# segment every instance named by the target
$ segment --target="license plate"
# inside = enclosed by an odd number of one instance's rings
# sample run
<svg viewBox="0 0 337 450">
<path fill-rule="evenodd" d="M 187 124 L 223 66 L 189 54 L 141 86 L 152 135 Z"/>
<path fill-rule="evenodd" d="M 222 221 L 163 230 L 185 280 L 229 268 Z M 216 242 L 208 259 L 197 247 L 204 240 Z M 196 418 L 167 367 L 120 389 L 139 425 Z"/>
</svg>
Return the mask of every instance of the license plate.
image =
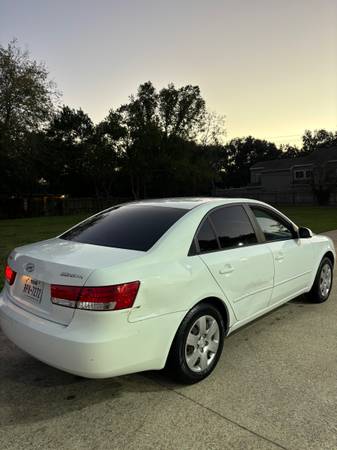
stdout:
<svg viewBox="0 0 337 450">
<path fill-rule="evenodd" d="M 24 296 L 33 301 L 39 303 L 41 302 L 43 291 L 43 287 L 44 283 L 38 280 L 33 279 L 30 277 L 24 277 L 26 278 L 22 281 L 24 282 L 23 291 L 22 291 Z"/>
</svg>

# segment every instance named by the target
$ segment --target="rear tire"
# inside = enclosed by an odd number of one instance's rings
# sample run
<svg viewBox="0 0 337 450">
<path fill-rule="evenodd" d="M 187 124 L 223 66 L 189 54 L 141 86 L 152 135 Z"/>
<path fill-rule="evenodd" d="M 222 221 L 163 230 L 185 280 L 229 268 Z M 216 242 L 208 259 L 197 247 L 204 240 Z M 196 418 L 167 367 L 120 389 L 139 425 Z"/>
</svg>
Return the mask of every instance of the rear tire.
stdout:
<svg viewBox="0 0 337 450">
<path fill-rule="evenodd" d="M 188 384 L 192 384 L 200 381 L 207 377 L 214 369 L 220 357 L 223 348 L 224 334 L 225 326 L 221 315 L 217 308 L 207 302 L 198 304 L 189 311 L 180 325 L 172 344 L 168 360 L 167 366 L 174 378 L 183 383 Z"/>
<path fill-rule="evenodd" d="M 318 269 L 314 283 L 311 289 L 307 295 L 310 300 L 315 303 L 322 303 L 328 300 L 331 291 L 333 279 L 333 264 L 330 258 L 324 257 L 322 260 Z"/>
</svg>

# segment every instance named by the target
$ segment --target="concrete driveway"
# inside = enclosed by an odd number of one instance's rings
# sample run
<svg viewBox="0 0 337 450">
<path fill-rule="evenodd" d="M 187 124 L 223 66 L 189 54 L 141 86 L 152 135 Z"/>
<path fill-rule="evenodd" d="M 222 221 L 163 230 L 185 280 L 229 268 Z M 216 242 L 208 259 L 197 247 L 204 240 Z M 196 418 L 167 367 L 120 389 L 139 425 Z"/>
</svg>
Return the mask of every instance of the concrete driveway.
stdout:
<svg viewBox="0 0 337 450">
<path fill-rule="evenodd" d="M 226 339 L 223 354 L 213 375 L 201 383 L 187 387 L 174 384 L 161 373 L 152 372 L 98 381 L 82 379 L 59 371 L 35 360 L 18 349 L 0 333 L 0 446 L 1 450 L 28 449 L 180 449 L 333 449 L 337 447 L 337 282 L 329 301 L 324 305 L 308 304 L 301 298 L 287 304 L 232 335 Z M 331 235 L 337 239 L 337 231 Z"/>
</svg>

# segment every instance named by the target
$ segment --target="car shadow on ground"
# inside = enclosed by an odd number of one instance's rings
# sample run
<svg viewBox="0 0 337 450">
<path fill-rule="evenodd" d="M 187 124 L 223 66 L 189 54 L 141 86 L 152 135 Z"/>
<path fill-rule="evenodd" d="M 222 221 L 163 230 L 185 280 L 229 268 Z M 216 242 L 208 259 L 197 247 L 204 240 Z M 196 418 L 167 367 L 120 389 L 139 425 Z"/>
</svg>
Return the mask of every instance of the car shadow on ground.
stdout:
<svg viewBox="0 0 337 450">
<path fill-rule="evenodd" d="M 66 373 L 45 364 L 24 353 L 3 338 L 0 342 L 2 347 L 0 354 L 1 365 L 0 370 L 0 426 L 15 424 L 27 424 L 60 416 L 84 409 L 99 403 L 108 401 L 111 406 L 126 393 L 131 392 L 143 393 L 164 390 L 163 386 L 154 382 L 153 377 L 146 374 L 134 374 L 126 376 L 106 379 L 88 379 Z M 9 348 L 4 353 L 4 346 Z"/>
<path fill-rule="evenodd" d="M 75 376 L 49 366 L 37 360 L 23 352 L 7 340 L 0 330 L 0 426 L 21 423 L 25 424 L 60 416 L 84 409 L 96 404 L 108 401 L 111 408 L 128 392 L 145 393 L 182 388 L 182 385 L 174 381 L 166 371 L 151 371 L 114 378 L 93 380 Z M 235 337 L 239 331 L 252 327 L 259 321 L 264 321 L 262 328 L 266 325 L 274 325 L 277 321 L 286 320 L 292 313 L 294 308 L 303 307 L 310 303 L 305 296 L 301 296 L 237 330 L 228 337 L 227 346 L 232 344 L 241 345 Z M 255 333 L 259 333 L 261 326 L 256 328 Z"/>
</svg>

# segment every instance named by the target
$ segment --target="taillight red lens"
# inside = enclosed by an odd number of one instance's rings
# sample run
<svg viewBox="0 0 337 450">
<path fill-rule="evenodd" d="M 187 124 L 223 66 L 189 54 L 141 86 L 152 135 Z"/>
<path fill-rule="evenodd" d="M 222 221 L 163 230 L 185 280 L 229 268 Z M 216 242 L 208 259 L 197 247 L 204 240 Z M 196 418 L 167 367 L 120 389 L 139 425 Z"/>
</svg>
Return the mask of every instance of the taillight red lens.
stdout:
<svg viewBox="0 0 337 450">
<path fill-rule="evenodd" d="M 81 287 L 72 286 L 56 285 L 51 285 L 51 301 L 56 304 L 69 307 L 76 308 L 76 303 L 79 297 L 81 291 Z"/>
<path fill-rule="evenodd" d="M 14 283 L 16 275 L 16 272 L 12 270 L 8 264 L 7 264 L 5 268 L 5 278 L 7 282 L 11 285 Z"/>
<path fill-rule="evenodd" d="M 140 283 L 138 280 L 134 282 L 111 286 L 97 287 L 85 287 L 82 289 L 77 307 L 81 309 L 98 310 L 119 310 L 132 307 L 138 291 Z"/>
<path fill-rule="evenodd" d="M 119 310 L 129 308 L 133 306 L 140 284 L 138 280 L 133 282 L 110 286 L 94 287 L 79 287 L 56 285 L 51 285 L 51 299 L 53 303 L 58 305 L 81 309 L 98 311 Z"/>
</svg>

